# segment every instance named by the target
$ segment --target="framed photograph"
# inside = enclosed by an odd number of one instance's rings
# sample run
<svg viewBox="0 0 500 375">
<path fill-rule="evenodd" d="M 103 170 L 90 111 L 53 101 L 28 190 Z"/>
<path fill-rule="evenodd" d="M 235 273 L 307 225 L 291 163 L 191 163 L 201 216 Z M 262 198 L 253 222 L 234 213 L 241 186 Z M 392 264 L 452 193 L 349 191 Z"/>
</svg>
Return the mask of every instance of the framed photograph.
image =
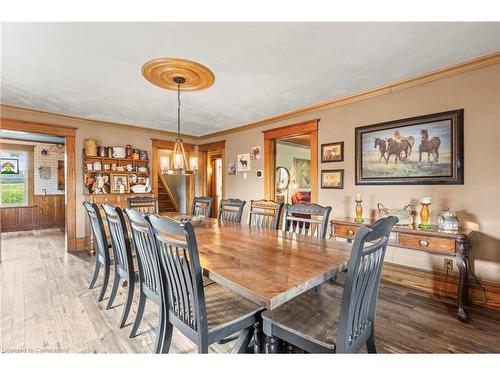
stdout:
<svg viewBox="0 0 500 375">
<path fill-rule="evenodd" d="M 344 169 L 337 169 L 333 170 L 321 170 L 321 188 L 326 189 L 343 189 L 344 183 Z"/>
<path fill-rule="evenodd" d="M 19 174 L 19 160 L 17 159 L 5 158 L 1 158 L 0 160 L 1 170 L 0 174 Z"/>
<path fill-rule="evenodd" d="M 236 164 L 234 162 L 230 162 L 232 163 L 229 163 L 227 169 L 228 167 L 228 175 L 236 175 Z"/>
<path fill-rule="evenodd" d="M 321 145 L 321 163 L 330 162 L 339 162 L 344 161 L 344 141 L 340 142 L 336 142 Z"/>
<path fill-rule="evenodd" d="M 110 179 L 111 193 L 130 193 L 129 177 L 128 174 L 113 173 L 111 174 L 110 175 Z"/>
<path fill-rule="evenodd" d="M 299 189 L 309 189 L 311 186 L 311 161 L 306 159 L 294 158 L 294 168 L 295 180 Z"/>
<path fill-rule="evenodd" d="M 250 156 L 251 160 L 258 160 L 262 158 L 262 151 L 261 146 L 253 146 L 250 150 Z"/>
<path fill-rule="evenodd" d="M 250 153 L 245 153 L 247 154 L 238 154 L 237 159 L 238 157 L 237 168 L 237 172 L 239 173 L 244 172 L 248 172 L 251 170 L 250 165 Z"/>
<path fill-rule="evenodd" d="M 432 184 L 464 184 L 464 144 L 463 121 L 463 109 L 450 111 L 355 128 L 356 185 L 371 185 L 390 184 L 394 185 L 407 184 L 423 185 Z"/>
</svg>

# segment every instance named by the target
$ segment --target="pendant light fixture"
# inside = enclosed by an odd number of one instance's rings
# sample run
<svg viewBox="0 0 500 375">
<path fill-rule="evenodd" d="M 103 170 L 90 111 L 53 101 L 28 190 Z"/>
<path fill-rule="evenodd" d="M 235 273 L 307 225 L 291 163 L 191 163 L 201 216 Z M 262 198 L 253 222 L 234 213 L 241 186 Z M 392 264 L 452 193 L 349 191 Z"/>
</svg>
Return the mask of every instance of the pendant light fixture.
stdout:
<svg viewBox="0 0 500 375">
<path fill-rule="evenodd" d="M 145 63 L 142 68 L 142 74 L 147 80 L 157 86 L 167 89 L 177 91 L 177 136 L 175 141 L 171 164 L 169 156 L 164 156 L 160 158 L 160 167 L 162 172 L 167 174 L 190 175 L 195 174 L 198 169 L 198 157 L 192 156 L 188 160 L 181 137 L 180 110 L 181 106 L 180 91 L 197 91 L 205 89 L 211 86 L 215 79 L 214 75 L 209 69 L 202 65 L 193 61 L 181 59 L 165 58 L 160 58 Z"/>
</svg>

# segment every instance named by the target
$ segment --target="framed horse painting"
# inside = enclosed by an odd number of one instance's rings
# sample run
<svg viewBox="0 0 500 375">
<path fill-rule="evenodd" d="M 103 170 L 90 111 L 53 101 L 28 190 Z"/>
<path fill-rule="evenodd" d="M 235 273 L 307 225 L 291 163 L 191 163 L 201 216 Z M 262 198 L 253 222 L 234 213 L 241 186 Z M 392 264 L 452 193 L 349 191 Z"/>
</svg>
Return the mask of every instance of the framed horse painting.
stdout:
<svg viewBox="0 0 500 375">
<path fill-rule="evenodd" d="M 401 184 L 464 184 L 463 109 L 410 118 L 355 128 L 356 185 Z"/>
</svg>

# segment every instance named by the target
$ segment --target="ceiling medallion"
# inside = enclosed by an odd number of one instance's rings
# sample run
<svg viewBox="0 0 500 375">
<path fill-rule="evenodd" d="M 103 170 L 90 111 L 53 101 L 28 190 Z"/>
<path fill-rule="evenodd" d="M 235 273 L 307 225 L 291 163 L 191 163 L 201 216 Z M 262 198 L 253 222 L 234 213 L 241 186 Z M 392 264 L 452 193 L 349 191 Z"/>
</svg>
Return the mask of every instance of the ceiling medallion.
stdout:
<svg viewBox="0 0 500 375">
<path fill-rule="evenodd" d="M 215 77 L 212 71 L 203 65 L 193 61 L 179 58 L 159 58 L 146 62 L 142 67 L 142 75 L 151 83 L 161 88 L 178 91 L 178 83 L 174 81 L 176 77 L 181 77 L 185 80 L 180 89 L 182 91 L 198 91 L 203 90 L 211 86 L 215 82 Z"/>
</svg>

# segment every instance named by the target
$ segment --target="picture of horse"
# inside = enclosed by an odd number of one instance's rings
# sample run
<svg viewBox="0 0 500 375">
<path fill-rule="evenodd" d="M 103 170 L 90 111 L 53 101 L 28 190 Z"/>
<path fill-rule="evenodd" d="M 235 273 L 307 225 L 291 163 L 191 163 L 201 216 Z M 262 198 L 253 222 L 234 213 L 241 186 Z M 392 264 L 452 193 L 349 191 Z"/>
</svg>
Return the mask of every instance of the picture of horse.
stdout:
<svg viewBox="0 0 500 375">
<path fill-rule="evenodd" d="M 459 110 L 439 114 L 431 115 L 356 128 L 356 184 L 412 184 L 463 183 L 463 111 Z"/>
<path fill-rule="evenodd" d="M 250 171 L 250 154 L 248 153 L 244 154 L 238 154 L 237 170 L 239 173 L 242 172 L 246 172 Z"/>
</svg>

